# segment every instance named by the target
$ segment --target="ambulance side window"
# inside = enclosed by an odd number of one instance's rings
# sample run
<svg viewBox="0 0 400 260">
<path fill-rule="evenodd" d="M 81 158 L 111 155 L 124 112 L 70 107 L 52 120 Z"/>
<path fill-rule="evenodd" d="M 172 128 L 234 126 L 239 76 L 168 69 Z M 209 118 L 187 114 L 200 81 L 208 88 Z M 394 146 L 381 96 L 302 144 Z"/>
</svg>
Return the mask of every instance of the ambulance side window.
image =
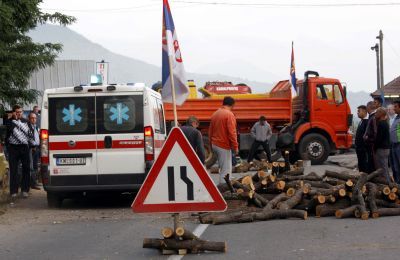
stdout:
<svg viewBox="0 0 400 260">
<path fill-rule="evenodd" d="M 161 134 L 165 134 L 165 124 L 164 113 L 162 101 L 157 99 L 157 107 L 159 116 L 160 126 L 160 132 Z"/>
<path fill-rule="evenodd" d="M 161 131 L 161 125 L 159 111 L 157 105 L 156 99 L 152 96 L 151 99 L 151 106 L 150 108 L 152 112 L 154 121 L 154 128 L 156 133 L 160 133 Z"/>
<path fill-rule="evenodd" d="M 99 134 L 118 133 L 137 133 L 143 131 L 143 100 L 142 96 L 138 95 L 131 95 L 129 96 L 103 96 L 97 97 L 97 129 Z"/>
<path fill-rule="evenodd" d="M 49 98 L 49 133 L 52 135 L 63 135 L 86 134 L 95 134 L 94 120 L 95 116 L 94 109 L 94 97 L 65 97 L 59 98 Z"/>
</svg>

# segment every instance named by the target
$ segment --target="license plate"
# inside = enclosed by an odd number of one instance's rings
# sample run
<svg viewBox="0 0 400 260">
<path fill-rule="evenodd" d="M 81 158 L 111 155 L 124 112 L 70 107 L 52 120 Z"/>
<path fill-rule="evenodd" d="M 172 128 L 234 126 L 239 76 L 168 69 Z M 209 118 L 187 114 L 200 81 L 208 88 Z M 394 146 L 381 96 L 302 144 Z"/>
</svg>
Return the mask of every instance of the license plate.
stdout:
<svg viewBox="0 0 400 260">
<path fill-rule="evenodd" d="M 56 163 L 58 165 L 85 165 L 86 163 L 86 158 L 57 158 Z"/>
</svg>

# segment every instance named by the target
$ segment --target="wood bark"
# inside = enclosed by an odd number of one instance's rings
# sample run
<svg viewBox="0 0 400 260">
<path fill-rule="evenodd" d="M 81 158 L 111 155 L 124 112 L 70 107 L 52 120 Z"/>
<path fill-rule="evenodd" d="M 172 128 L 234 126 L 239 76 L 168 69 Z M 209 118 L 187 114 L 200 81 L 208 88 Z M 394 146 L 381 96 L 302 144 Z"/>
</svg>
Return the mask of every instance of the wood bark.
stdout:
<svg viewBox="0 0 400 260">
<path fill-rule="evenodd" d="M 335 204 L 321 204 L 316 206 L 316 208 L 315 213 L 316 217 L 335 216 L 336 211 L 341 209 L 349 207 L 351 204 L 350 200 L 346 199 L 340 199 L 342 200 L 338 200 Z"/>
<path fill-rule="evenodd" d="M 358 205 L 354 205 L 349 207 L 337 210 L 335 213 L 336 218 L 344 218 L 353 217 L 355 213 L 355 210 L 360 206 Z"/>
<path fill-rule="evenodd" d="M 265 205 L 265 209 L 274 209 L 277 205 L 280 202 L 288 199 L 289 197 L 285 194 L 287 193 L 282 193 L 278 195 L 277 195 L 274 199 L 270 200 L 266 206 Z"/>
<path fill-rule="evenodd" d="M 212 223 L 216 225 L 219 224 L 232 223 L 236 223 L 234 222 L 240 223 L 258 221 L 264 221 L 273 219 L 290 218 L 300 218 L 306 220 L 308 215 L 306 211 L 290 209 L 288 210 L 264 210 L 260 212 L 256 212 L 246 213 L 241 216 L 242 217 L 232 219 L 229 215 L 225 215 L 225 217 L 221 217 L 217 219 L 214 219 Z"/>
<path fill-rule="evenodd" d="M 345 181 L 349 180 L 350 179 L 354 180 L 358 178 L 360 176 L 351 174 L 346 171 L 338 172 L 336 171 L 326 170 L 324 176 L 332 178 L 339 179 Z"/>
<path fill-rule="evenodd" d="M 216 242 L 200 240 L 183 240 L 181 241 L 173 239 L 166 239 L 148 238 L 143 239 L 143 248 L 152 248 L 162 250 L 173 250 L 186 249 L 193 253 L 195 253 L 203 251 L 207 251 L 226 252 L 227 248 L 226 242 Z"/>
<path fill-rule="evenodd" d="M 367 197 L 368 199 L 368 204 L 369 208 L 371 211 L 371 215 L 373 218 L 377 218 L 379 217 L 378 208 L 376 204 L 376 200 L 375 200 L 377 192 L 377 186 L 374 184 L 370 182 L 369 181 L 366 185 L 368 193 Z"/>
<path fill-rule="evenodd" d="M 280 202 L 279 209 L 282 210 L 287 210 L 292 208 L 296 205 L 302 200 L 303 194 L 303 189 L 298 189 L 293 196 L 287 200 L 281 203 Z M 308 184 L 306 184 L 306 186 L 311 186 Z"/>
<path fill-rule="evenodd" d="M 380 217 L 381 216 L 399 216 L 400 214 L 400 208 L 379 208 L 377 211 Z"/>
</svg>

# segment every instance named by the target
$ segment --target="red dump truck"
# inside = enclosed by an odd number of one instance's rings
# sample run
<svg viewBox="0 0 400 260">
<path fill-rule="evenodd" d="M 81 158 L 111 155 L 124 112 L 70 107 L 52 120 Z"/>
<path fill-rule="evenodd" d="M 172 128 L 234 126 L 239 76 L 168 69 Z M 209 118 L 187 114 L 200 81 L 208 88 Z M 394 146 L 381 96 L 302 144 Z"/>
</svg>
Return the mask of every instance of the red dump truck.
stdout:
<svg viewBox="0 0 400 260">
<path fill-rule="evenodd" d="M 279 81 L 268 94 L 262 95 L 248 95 L 235 98 L 236 102 L 233 111 L 237 119 L 239 147 L 241 156 L 245 157 L 253 141 L 250 132 L 252 126 L 263 114 L 272 127 L 274 134 L 270 142 L 273 159 L 279 158 L 283 150 L 290 150 L 291 160 L 302 159 L 311 160 L 312 164 L 321 164 L 332 154 L 339 150 L 349 149 L 352 144 L 352 134 L 349 130 L 353 118 L 346 97 L 346 90 L 338 79 L 319 77 L 319 73 L 312 71 L 306 71 L 303 80 L 297 80 L 298 96 L 292 98 L 289 81 Z M 206 150 L 209 151 L 207 134 L 211 116 L 222 104 L 222 100 L 217 98 L 188 99 L 182 106 L 177 106 L 178 120 L 181 124 L 192 114 L 200 120 L 200 129 L 204 135 Z M 167 127 L 173 124 L 173 112 L 171 104 L 165 104 L 165 110 Z"/>
</svg>

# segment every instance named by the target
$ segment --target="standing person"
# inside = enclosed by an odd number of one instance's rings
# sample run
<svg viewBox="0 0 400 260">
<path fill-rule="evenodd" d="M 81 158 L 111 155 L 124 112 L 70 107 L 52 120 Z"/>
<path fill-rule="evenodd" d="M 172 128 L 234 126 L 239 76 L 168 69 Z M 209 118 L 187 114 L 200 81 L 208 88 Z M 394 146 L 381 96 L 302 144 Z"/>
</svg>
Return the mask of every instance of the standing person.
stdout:
<svg viewBox="0 0 400 260">
<path fill-rule="evenodd" d="M 375 165 L 376 169 L 382 168 L 387 179 L 388 183 L 390 183 L 390 178 L 388 168 L 388 161 L 390 150 L 390 137 L 389 126 L 387 120 L 387 113 L 385 109 L 381 107 L 379 107 L 376 112 L 375 116 L 377 124 L 377 132 L 374 146 L 375 158 Z"/>
<path fill-rule="evenodd" d="M 192 116 L 190 116 L 186 121 L 186 125 L 180 127 L 183 132 L 200 160 L 204 165 L 205 161 L 205 153 L 203 140 L 201 132 L 197 129 L 199 125 L 199 121 L 196 117 Z"/>
<path fill-rule="evenodd" d="M 272 136 L 272 132 L 271 128 L 269 124 L 266 120 L 266 116 L 260 116 L 259 121 L 254 124 L 251 130 L 251 135 L 254 139 L 254 141 L 252 145 L 249 153 L 248 162 L 251 164 L 254 158 L 254 156 L 257 151 L 260 144 L 263 148 L 267 155 L 268 162 L 272 162 L 270 149 L 269 145 L 269 141 Z"/>
<path fill-rule="evenodd" d="M 40 146 L 39 131 L 38 127 L 36 123 L 37 119 L 37 115 L 33 112 L 31 112 L 28 117 L 29 119 L 31 131 L 32 131 L 33 135 L 30 146 L 30 160 L 31 182 L 31 188 L 34 189 L 40 190 L 40 188 L 37 181 L 38 165 L 40 156 Z"/>
<path fill-rule="evenodd" d="M 367 107 L 363 105 L 362 105 L 357 108 L 357 114 L 361 121 L 360 122 L 357 128 L 355 139 L 356 155 L 357 153 L 358 165 L 359 171 L 362 172 L 368 173 L 369 172 L 368 161 L 367 148 L 363 138 L 363 136 L 365 132 L 367 127 L 368 121 Z"/>
<path fill-rule="evenodd" d="M 36 124 L 38 128 L 39 130 L 40 128 L 41 120 L 41 116 L 39 111 L 39 107 L 36 105 L 35 105 L 32 110 L 33 114 L 34 112 L 36 116 Z"/>
<path fill-rule="evenodd" d="M 209 135 L 210 145 L 217 156 L 220 172 L 219 183 L 224 183 L 223 177 L 226 175 L 231 175 L 232 171 L 232 149 L 237 156 L 238 152 L 238 147 L 236 127 L 236 119 L 232 111 L 235 101 L 232 97 L 226 96 L 223 100 L 223 106 L 220 108 L 212 115 L 209 130 Z"/>
<path fill-rule="evenodd" d="M 387 107 L 387 111 L 389 119 L 389 127 L 391 126 L 394 121 L 395 117 L 396 119 L 396 114 L 394 108 L 394 104 L 389 104 Z"/>
<path fill-rule="evenodd" d="M 30 187 L 30 163 L 29 154 L 30 152 L 29 145 L 32 138 L 32 133 L 29 126 L 28 121 L 22 118 L 23 112 L 22 107 L 18 105 L 13 105 L 13 112 L 16 116 L 11 120 L 7 130 L 7 136 L 9 152 L 10 178 L 10 194 L 12 203 L 16 199 L 18 191 L 19 186 L 18 179 L 18 166 L 21 161 L 22 167 L 22 178 L 21 187 L 22 197 L 27 198 Z"/>
<path fill-rule="evenodd" d="M 373 148 L 375 141 L 377 128 L 376 124 L 375 115 L 376 111 L 375 106 L 373 101 L 371 101 L 366 104 L 368 114 L 369 114 L 367 125 L 363 138 L 364 140 L 367 152 L 367 159 L 368 169 L 367 173 L 371 173 L 371 172 L 375 171 L 374 147 Z"/>
<path fill-rule="evenodd" d="M 382 97 L 374 97 L 373 100 L 373 102 L 375 110 L 376 110 L 381 107 L 382 107 L 384 101 L 383 101 Z"/>
<path fill-rule="evenodd" d="M 396 100 L 395 102 L 394 100 L 394 111 L 396 114 L 396 116 L 393 121 L 390 128 L 390 139 L 391 143 L 390 160 L 390 164 L 392 168 L 393 174 L 394 179 L 396 183 L 400 184 L 400 100 Z"/>
</svg>

